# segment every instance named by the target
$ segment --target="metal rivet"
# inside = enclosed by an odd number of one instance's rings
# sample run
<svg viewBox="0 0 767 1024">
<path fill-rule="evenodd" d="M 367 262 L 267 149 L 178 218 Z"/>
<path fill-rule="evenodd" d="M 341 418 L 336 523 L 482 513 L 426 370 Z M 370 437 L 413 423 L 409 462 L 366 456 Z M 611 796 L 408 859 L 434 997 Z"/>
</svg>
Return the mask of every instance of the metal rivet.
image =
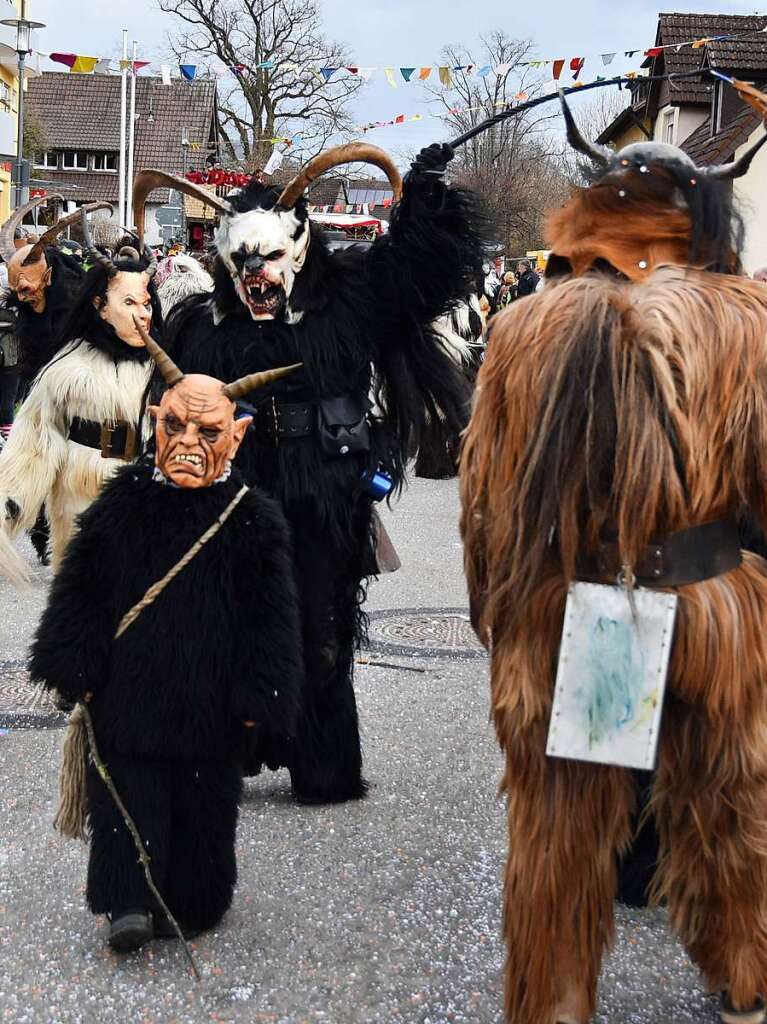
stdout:
<svg viewBox="0 0 767 1024">
<path fill-rule="evenodd" d="M 642 269 L 646 269 L 648 265 L 647 261 L 645 260 L 640 260 L 638 263 L 639 268 Z"/>
<path fill-rule="evenodd" d="M 625 189 L 620 189 L 618 193 L 619 197 L 624 198 L 625 198 L 627 194 Z"/>
<path fill-rule="evenodd" d="M 693 185 L 693 186 L 697 184 L 697 179 L 695 178 L 691 178 L 690 180 L 690 184 Z"/>
<path fill-rule="evenodd" d="M 625 158 L 621 160 L 621 165 L 625 167 L 625 166 L 629 166 L 630 162 L 628 159 Z"/>
<path fill-rule="evenodd" d="M 340 447 L 340 454 L 344 455 L 348 453 L 349 451 L 349 447 L 348 445 L 344 445 Z"/>
<path fill-rule="evenodd" d="M 648 169 L 647 165 L 641 165 L 639 168 L 640 173 L 648 173 Z"/>
</svg>

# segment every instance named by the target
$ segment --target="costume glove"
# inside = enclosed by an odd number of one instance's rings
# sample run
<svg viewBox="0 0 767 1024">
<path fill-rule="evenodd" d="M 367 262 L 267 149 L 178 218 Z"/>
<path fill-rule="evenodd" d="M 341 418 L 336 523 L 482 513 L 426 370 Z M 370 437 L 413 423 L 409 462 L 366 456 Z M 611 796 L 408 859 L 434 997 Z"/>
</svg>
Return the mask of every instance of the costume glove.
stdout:
<svg viewBox="0 0 767 1024">
<path fill-rule="evenodd" d="M 411 165 L 411 170 L 405 179 L 409 190 L 414 190 L 424 197 L 432 195 L 440 187 L 448 163 L 452 160 L 455 154 L 451 146 L 445 143 L 436 143 L 423 148 Z"/>
</svg>

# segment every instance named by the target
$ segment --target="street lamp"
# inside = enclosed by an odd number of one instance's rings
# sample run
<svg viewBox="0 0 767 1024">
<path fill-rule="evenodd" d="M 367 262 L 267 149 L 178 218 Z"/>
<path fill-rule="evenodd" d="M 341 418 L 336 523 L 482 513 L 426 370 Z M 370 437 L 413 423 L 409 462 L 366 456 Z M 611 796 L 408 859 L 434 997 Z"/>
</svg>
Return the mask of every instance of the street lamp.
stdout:
<svg viewBox="0 0 767 1024">
<path fill-rule="evenodd" d="M 1 25 L 16 28 L 16 49 L 18 60 L 18 126 L 17 157 L 15 163 L 15 207 L 21 205 L 25 183 L 27 163 L 23 157 L 24 125 L 24 77 L 26 56 L 32 51 L 31 42 L 31 32 L 36 29 L 45 28 L 43 23 L 31 21 L 23 17 L 0 20 Z"/>
</svg>

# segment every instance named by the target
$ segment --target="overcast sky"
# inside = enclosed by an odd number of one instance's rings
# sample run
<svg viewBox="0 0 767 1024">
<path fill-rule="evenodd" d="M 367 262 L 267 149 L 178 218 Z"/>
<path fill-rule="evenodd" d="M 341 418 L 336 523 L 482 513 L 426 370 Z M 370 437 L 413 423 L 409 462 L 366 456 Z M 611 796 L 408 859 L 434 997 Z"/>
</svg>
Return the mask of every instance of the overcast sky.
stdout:
<svg viewBox="0 0 767 1024">
<path fill-rule="evenodd" d="M 724 0 L 697 0 L 693 4 L 678 0 L 661 8 L 647 0 L 621 4 L 613 0 L 572 0 L 481 3 L 461 0 L 323 0 L 322 9 L 326 35 L 345 44 L 357 65 L 418 66 L 439 63 L 440 48 L 450 43 L 476 47 L 478 64 L 481 56 L 477 38 L 484 32 L 500 28 L 513 37 L 533 40 L 539 58 L 586 56 L 585 81 L 602 73 L 599 53 L 649 47 L 653 44 L 659 10 L 744 14 L 755 13 L 758 8 Z M 160 13 L 154 0 L 133 0 L 120 4 L 101 0 L 28 0 L 28 16 L 48 26 L 35 35 L 35 45 L 44 51 L 61 51 L 108 57 L 119 55 L 122 27 L 139 42 L 139 57 L 156 60 L 165 55 L 165 37 L 175 24 L 173 17 Z M 392 90 L 381 72 L 367 85 L 356 102 L 355 113 L 359 123 L 390 119 L 399 114 L 423 113 L 438 106 L 433 102 L 429 105 L 420 86 L 403 84 Z M 445 136 L 443 127 L 434 119 L 371 132 L 367 138 L 388 149 L 401 153 Z M 610 70 L 623 71 L 637 66 L 637 62 L 616 59 Z"/>
</svg>

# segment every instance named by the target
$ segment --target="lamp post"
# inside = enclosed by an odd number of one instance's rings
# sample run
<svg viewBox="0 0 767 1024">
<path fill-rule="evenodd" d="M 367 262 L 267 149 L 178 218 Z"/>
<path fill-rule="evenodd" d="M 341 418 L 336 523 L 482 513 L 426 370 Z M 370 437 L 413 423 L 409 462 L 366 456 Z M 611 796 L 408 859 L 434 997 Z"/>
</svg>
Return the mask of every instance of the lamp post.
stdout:
<svg viewBox="0 0 767 1024">
<path fill-rule="evenodd" d="M 22 16 L 21 18 L 13 18 L 0 20 L 1 25 L 16 28 L 16 49 L 18 60 L 18 105 L 17 155 L 15 163 L 15 207 L 22 205 L 23 191 L 28 182 L 28 177 L 25 173 L 27 164 L 23 156 L 24 128 L 24 78 L 26 57 L 32 51 L 31 42 L 31 32 L 36 29 L 44 28 L 45 24 L 29 20 Z M 22 15 L 24 12 L 24 5 L 22 5 Z"/>
</svg>

